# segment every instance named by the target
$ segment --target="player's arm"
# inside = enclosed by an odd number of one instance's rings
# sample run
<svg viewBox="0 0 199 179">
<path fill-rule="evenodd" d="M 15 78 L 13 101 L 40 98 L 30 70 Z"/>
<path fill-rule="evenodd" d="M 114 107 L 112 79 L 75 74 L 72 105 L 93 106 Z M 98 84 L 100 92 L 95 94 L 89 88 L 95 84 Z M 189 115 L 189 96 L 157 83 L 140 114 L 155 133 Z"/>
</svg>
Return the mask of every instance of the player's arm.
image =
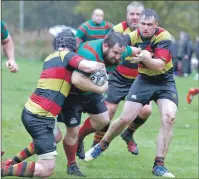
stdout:
<svg viewBox="0 0 199 179">
<path fill-rule="evenodd" d="M 171 42 L 170 40 L 167 40 L 160 42 L 157 44 L 156 43 L 156 48 L 154 50 L 154 54 L 152 58 L 151 53 L 146 50 L 143 50 L 139 56 L 133 57 L 136 60 L 140 61 L 145 64 L 148 68 L 159 71 L 163 70 L 165 66 L 165 64 L 171 61 L 171 55 L 170 50 Z"/>
<path fill-rule="evenodd" d="M 85 23 L 82 24 L 78 27 L 76 35 L 77 46 L 78 48 L 79 44 L 83 42 L 85 40 L 83 40 L 87 33 L 87 30 L 85 25 L 83 24 Z"/>
<path fill-rule="evenodd" d="M 71 80 L 73 85 L 74 85 L 78 88 L 84 91 L 90 91 L 92 92 L 101 94 L 107 91 L 108 89 L 108 82 L 107 82 L 103 85 L 102 86 L 98 86 L 93 83 L 90 78 L 89 78 L 85 75 L 77 71 L 74 71 L 72 74 Z"/>
<path fill-rule="evenodd" d="M 1 32 L 2 30 L 1 38 L 1 42 L 3 49 L 4 52 L 7 58 L 6 66 L 8 67 L 11 72 L 17 72 L 18 70 L 18 66 L 15 61 L 14 48 L 14 44 L 12 39 L 8 32 L 8 31 L 4 23 L 2 21 L 1 23 Z"/>
<path fill-rule="evenodd" d="M 134 57 L 138 54 L 140 54 L 141 50 L 140 48 L 135 47 L 131 46 L 127 46 L 124 52 L 122 53 L 121 57 L 122 61 L 124 59 L 129 61 L 133 61 L 133 57 Z"/>
<path fill-rule="evenodd" d="M 68 64 L 69 66 L 73 67 L 71 68 L 77 69 L 86 73 L 94 73 L 98 71 L 103 68 L 105 68 L 105 65 L 103 63 L 92 61 L 87 60 L 77 54 L 73 52 L 68 52 L 70 53 L 64 53 L 60 55 L 63 55 L 64 61 L 63 59 L 66 69 Z"/>
</svg>

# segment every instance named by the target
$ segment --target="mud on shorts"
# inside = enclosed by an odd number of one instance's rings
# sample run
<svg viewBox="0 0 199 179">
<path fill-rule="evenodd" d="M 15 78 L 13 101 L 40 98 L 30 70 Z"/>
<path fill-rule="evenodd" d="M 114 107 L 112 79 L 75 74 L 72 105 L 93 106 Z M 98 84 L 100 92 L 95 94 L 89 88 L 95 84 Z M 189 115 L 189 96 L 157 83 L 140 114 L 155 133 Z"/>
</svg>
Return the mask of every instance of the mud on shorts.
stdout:
<svg viewBox="0 0 199 179">
<path fill-rule="evenodd" d="M 175 82 L 171 77 L 171 80 L 163 81 L 150 81 L 148 77 L 141 75 L 139 75 L 136 79 L 132 85 L 126 98 L 126 101 L 131 101 L 140 103 L 144 105 L 147 104 L 152 100 L 156 101 L 155 102 L 159 99 L 167 99 L 174 102 L 178 107 L 178 95 Z"/>
<path fill-rule="evenodd" d="M 36 154 L 38 155 L 39 159 L 45 160 L 54 159 L 57 154 L 56 149 L 56 144 L 54 136 L 53 130 L 55 126 L 55 119 L 51 118 L 48 118 L 33 114 L 24 107 L 21 117 L 23 123 L 27 131 L 31 136 L 32 137 L 35 148 Z"/>
<path fill-rule="evenodd" d="M 66 99 L 63 106 L 62 111 L 59 115 L 57 119 L 57 122 L 63 122 L 68 127 L 75 127 L 80 125 L 81 121 L 82 112 L 92 114 L 99 114 L 107 111 L 107 106 L 106 108 L 105 100 L 102 94 L 99 94 L 93 93 L 91 94 L 69 94 L 69 95 Z"/>
<path fill-rule="evenodd" d="M 114 104 L 118 104 L 120 101 L 124 100 L 128 93 L 131 86 L 135 80 L 136 79 L 128 79 L 124 77 L 115 70 L 109 77 L 108 86 L 108 92 L 106 94 L 106 98 L 105 98 L 107 102 Z"/>
</svg>

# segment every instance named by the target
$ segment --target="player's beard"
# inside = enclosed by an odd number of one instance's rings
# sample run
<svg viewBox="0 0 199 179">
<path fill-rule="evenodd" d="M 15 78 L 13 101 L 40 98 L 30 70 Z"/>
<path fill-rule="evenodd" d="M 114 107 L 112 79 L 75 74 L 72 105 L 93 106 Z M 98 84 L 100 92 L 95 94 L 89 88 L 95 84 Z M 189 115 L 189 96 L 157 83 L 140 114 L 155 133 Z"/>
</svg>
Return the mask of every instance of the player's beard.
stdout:
<svg viewBox="0 0 199 179">
<path fill-rule="evenodd" d="M 138 26 L 131 25 L 133 24 L 126 19 L 127 24 L 131 31 L 132 31 L 136 30 Z"/>
<path fill-rule="evenodd" d="M 104 51 L 103 59 L 104 57 L 104 61 L 106 65 L 117 65 L 118 63 L 116 59 L 114 58 L 110 58 L 109 55 L 109 51 L 108 49 L 105 53 Z"/>
</svg>

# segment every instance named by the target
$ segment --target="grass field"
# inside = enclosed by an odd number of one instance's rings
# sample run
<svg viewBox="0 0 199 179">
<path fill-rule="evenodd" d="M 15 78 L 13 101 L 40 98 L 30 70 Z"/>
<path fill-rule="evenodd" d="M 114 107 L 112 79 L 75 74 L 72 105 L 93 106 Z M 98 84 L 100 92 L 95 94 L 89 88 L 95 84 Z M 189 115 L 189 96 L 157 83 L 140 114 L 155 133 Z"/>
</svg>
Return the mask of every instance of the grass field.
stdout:
<svg viewBox="0 0 199 179">
<path fill-rule="evenodd" d="M 119 136 L 115 139 L 107 151 L 103 153 L 103 155 L 91 163 L 84 163 L 83 161 L 77 160 L 82 171 L 89 178 L 154 178 L 151 172 L 156 149 L 156 139 L 160 124 L 160 117 L 156 105 L 153 103 L 153 113 L 147 122 L 136 132 L 135 136 L 140 152 L 138 156 L 134 156 L 128 152 L 125 144 Z M 2 159 L 4 160 L 14 155 L 28 144 L 31 140 L 22 123 L 20 117 L 23 106 L 29 96 L 35 88 L 42 66 L 42 62 L 34 61 L 18 60 L 20 71 L 15 74 L 10 73 L 4 66 L 5 59 L 2 61 L 2 77 L 2 149 L 6 152 Z M 190 87 L 198 87 L 198 81 L 194 81 L 192 77 L 185 78 L 177 78 L 176 81 L 179 94 L 179 108 L 173 132 L 173 137 L 166 160 L 165 160 L 167 168 L 178 178 L 198 178 L 198 144 L 199 140 L 198 135 L 198 95 L 193 101 L 191 105 L 186 104 L 186 94 Z M 66 160 L 61 143 L 57 146 L 59 154 L 56 161 L 56 167 L 51 178 L 75 178 L 66 175 Z M 92 142 L 92 134 L 86 138 L 86 149 L 88 150 Z M 65 131 L 65 128 L 63 124 L 58 124 L 64 135 Z M 116 116 L 118 116 L 122 109 L 122 102 Z M 36 155 L 28 160 L 37 160 Z"/>
</svg>

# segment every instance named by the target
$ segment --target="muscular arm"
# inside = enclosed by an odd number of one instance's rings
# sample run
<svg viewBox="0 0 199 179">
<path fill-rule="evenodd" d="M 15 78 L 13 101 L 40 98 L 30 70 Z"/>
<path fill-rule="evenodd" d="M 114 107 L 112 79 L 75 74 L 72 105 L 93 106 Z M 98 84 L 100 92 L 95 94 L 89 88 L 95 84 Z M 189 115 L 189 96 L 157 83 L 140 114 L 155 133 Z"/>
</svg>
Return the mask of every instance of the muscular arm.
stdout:
<svg viewBox="0 0 199 179">
<path fill-rule="evenodd" d="M 85 60 L 81 60 L 78 66 L 78 70 L 88 73 L 93 73 L 98 71 L 103 68 L 105 68 L 105 65 L 102 63 L 97 62 L 93 61 Z"/>
<path fill-rule="evenodd" d="M 98 86 L 93 83 L 90 79 L 83 74 L 76 71 L 75 70 L 72 74 L 71 80 L 73 85 L 74 85 L 78 88 L 84 91 L 90 91 L 92 92 L 101 94 L 107 91 L 108 89 L 108 82 L 107 82 L 102 86 Z"/>
<path fill-rule="evenodd" d="M 143 58 L 142 63 L 144 63 L 148 68 L 159 71 L 163 70 L 165 65 L 166 64 L 164 60 L 160 59 L 156 58 L 158 59 L 151 58 L 150 55 L 146 55 L 144 59 Z M 144 50 L 143 53 L 145 53 L 145 51 L 150 54 L 148 51 Z"/>
</svg>

